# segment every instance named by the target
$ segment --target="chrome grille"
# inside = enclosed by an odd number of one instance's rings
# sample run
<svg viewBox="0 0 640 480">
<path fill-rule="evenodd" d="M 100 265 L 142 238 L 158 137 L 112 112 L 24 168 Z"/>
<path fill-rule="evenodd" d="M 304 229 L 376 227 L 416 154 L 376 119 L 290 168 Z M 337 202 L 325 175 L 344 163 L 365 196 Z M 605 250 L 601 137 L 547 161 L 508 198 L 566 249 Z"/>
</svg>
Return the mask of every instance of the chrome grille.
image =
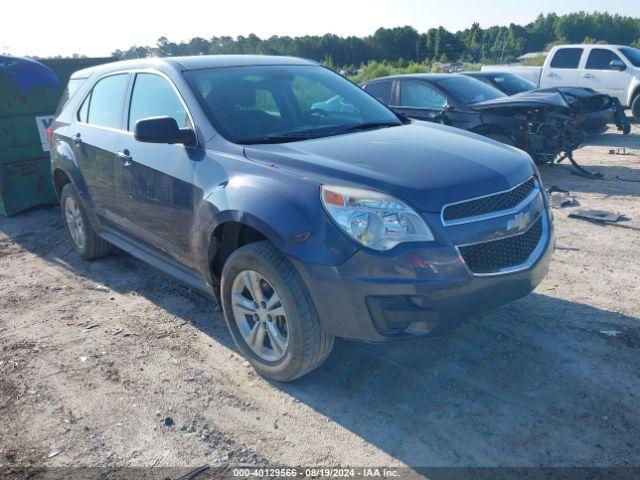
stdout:
<svg viewBox="0 0 640 480">
<path fill-rule="evenodd" d="M 536 182 L 534 177 L 531 178 L 510 190 L 483 197 L 448 205 L 443 208 L 442 217 L 444 223 L 456 221 L 461 219 L 470 218 L 510 209 L 515 207 L 528 197 L 536 188 Z"/>
<path fill-rule="evenodd" d="M 457 247 L 459 252 L 470 271 L 476 274 L 484 274 L 497 273 L 504 269 L 525 264 L 540 242 L 543 231 L 543 217 L 541 216 L 527 231 L 521 234 L 497 240 Z"/>
</svg>

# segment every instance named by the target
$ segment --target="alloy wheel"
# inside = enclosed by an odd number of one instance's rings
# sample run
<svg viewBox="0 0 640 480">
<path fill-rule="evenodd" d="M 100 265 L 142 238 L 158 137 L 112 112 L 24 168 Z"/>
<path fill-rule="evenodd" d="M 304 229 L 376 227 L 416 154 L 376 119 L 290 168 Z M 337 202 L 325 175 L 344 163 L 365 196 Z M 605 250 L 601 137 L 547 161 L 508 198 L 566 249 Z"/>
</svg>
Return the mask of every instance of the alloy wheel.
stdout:
<svg viewBox="0 0 640 480">
<path fill-rule="evenodd" d="M 264 276 L 252 270 L 244 270 L 237 275 L 232 285 L 231 300 L 234 320 L 245 342 L 254 353 L 263 360 L 275 362 L 281 359 L 286 353 L 288 346 L 288 326 L 286 313 L 280 297 L 276 290 Z"/>
<path fill-rule="evenodd" d="M 79 206 L 72 197 L 67 197 L 65 203 L 65 217 L 69 233 L 74 243 L 79 250 L 84 250 L 86 239 L 84 222 L 83 221 Z"/>
</svg>

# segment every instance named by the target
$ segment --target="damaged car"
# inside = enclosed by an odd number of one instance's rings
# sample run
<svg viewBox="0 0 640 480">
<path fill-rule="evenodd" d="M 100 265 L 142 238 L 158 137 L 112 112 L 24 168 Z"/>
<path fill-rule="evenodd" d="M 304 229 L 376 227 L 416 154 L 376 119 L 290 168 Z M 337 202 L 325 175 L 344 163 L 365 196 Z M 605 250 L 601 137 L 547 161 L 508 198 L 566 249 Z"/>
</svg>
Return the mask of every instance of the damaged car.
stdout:
<svg viewBox="0 0 640 480">
<path fill-rule="evenodd" d="M 327 359 L 336 337 L 373 342 L 385 342 L 447 333 L 467 318 L 513 301 L 531 292 L 547 274 L 554 246 L 552 218 L 536 167 L 526 153 L 459 129 L 423 122 L 408 122 L 343 77 L 314 62 L 291 57 L 216 55 L 142 59 L 106 64 L 76 72 L 71 80 L 86 79 L 60 112 L 51 126 L 52 177 L 70 247 L 83 259 L 92 260 L 108 255 L 113 245 L 219 303 L 238 350 L 264 377 L 287 382 L 312 371 Z"/>
<path fill-rule="evenodd" d="M 605 123 L 614 115 L 615 107 L 608 96 L 589 92 L 585 89 L 562 88 L 540 89 L 509 96 L 492 86 L 465 75 L 453 74 L 414 74 L 381 78 L 367 82 L 361 85 L 366 91 L 399 113 L 411 118 L 445 124 L 474 132 L 526 151 L 538 162 L 551 162 L 567 157 L 575 164 L 570 154 L 583 143 L 587 126 Z M 624 130 L 624 125 L 619 121 L 619 128 Z"/>
<path fill-rule="evenodd" d="M 606 129 L 608 123 L 614 123 L 626 135 L 630 133 L 630 123 L 626 116 L 624 109 L 617 98 L 604 94 L 599 93 L 590 88 L 580 87 L 556 87 L 539 89 L 534 83 L 518 75 L 505 72 L 482 71 L 480 72 L 463 72 L 462 74 L 481 81 L 498 89 L 507 95 L 511 96 L 526 92 L 540 91 L 544 97 L 548 93 L 555 95 L 557 91 L 573 111 L 577 121 L 578 126 L 584 128 L 588 131 L 601 131 Z"/>
</svg>

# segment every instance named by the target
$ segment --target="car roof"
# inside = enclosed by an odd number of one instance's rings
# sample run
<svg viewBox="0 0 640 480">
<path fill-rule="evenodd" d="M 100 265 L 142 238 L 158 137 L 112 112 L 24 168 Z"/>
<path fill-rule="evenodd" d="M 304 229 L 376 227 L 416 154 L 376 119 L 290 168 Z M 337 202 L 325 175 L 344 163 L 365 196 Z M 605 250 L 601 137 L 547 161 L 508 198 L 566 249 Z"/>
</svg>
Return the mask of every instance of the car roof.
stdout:
<svg viewBox="0 0 640 480">
<path fill-rule="evenodd" d="M 310 60 L 295 57 L 259 55 L 207 55 L 203 56 L 191 56 L 137 59 L 113 62 L 76 71 L 71 78 L 87 78 L 96 73 L 103 74 L 111 72 L 130 69 L 155 68 L 163 66 L 172 67 L 181 71 L 214 68 L 245 66 L 290 65 L 318 65 L 318 63 Z"/>
<path fill-rule="evenodd" d="M 404 74 L 382 77 L 367 81 L 361 84 L 364 85 L 380 81 L 390 80 L 405 79 L 409 79 L 427 81 L 435 81 L 452 77 L 457 76 L 457 74 L 437 73 L 425 73 L 421 74 Z"/>
<path fill-rule="evenodd" d="M 460 72 L 460 74 L 472 77 L 491 77 L 497 74 L 501 74 L 514 75 L 508 72 L 493 72 L 489 71 L 485 72 L 476 71 L 472 71 L 470 72 Z"/>
<path fill-rule="evenodd" d="M 596 48 L 600 47 L 609 48 L 618 48 L 625 47 L 625 45 L 607 44 L 586 44 L 582 43 L 584 44 L 572 44 L 560 45 L 553 47 L 557 49 L 562 48 L 580 48 L 589 47 Z"/>
</svg>

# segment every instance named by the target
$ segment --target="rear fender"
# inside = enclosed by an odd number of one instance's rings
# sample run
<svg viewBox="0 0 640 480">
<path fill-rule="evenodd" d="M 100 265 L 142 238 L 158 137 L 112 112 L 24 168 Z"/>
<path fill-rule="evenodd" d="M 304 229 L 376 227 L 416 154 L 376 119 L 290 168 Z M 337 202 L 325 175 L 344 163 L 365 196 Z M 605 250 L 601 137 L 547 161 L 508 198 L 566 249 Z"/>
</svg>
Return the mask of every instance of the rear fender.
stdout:
<svg viewBox="0 0 640 480">
<path fill-rule="evenodd" d="M 59 137 L 51 144 L 55 144 L 50 153 L 51 159 L 51 164 L 52 178 L 56 170 L 62 170 L 72 182 L 81 196 L 83 201 L 91 203 L 87 187 L 86 182 L 81 172 L 75 155 L 73 150 L 69 144 L 65 139 Z"/>
</svg>

